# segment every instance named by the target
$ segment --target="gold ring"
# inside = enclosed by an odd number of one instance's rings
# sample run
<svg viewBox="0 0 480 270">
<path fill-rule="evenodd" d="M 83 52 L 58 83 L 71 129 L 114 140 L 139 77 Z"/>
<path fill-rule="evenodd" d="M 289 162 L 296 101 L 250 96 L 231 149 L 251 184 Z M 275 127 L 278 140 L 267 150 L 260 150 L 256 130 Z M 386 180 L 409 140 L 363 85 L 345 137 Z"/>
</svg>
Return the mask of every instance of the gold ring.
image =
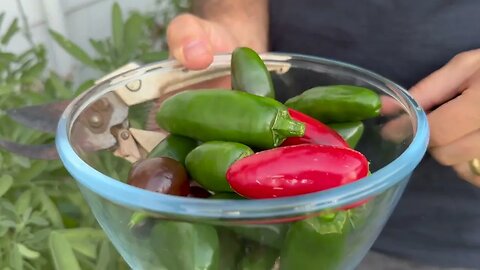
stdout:
<svg viewBox="0 0 480 270">
<path fill-rule="evenodd" d="M 473 159 L 469 162 L 470 168 L 473 174 L 480 176 L 480 159 L 476 158 Z"/>
</svg>

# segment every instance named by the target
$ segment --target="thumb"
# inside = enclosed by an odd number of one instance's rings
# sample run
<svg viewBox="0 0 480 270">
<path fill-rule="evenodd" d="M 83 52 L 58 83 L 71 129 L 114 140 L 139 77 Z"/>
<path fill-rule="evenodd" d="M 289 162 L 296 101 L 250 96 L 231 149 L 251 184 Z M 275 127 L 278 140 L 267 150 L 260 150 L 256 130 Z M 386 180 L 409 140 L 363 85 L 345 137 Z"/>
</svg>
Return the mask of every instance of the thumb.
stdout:
<svg viewBox="0 0 480 270">
<path fill-rule="evenodd" d="M 431 74 L 427 77 L 419 82 L 410 89 L 410 93 L 424 109 L 428 111 L 436 106 L 440 105 L 461 93 L 465 88 L 469 78 L 478 71 L 480 57 L 479 50 L 471 50 L 473 51 L 464 52 L 459 54 L 454 57 L 445 65 Z"/>
<path fill-rule="evenodd" d="M 210 42 L 206 27 L 207 22 L 191 14 L 182 14 L 173 19 L 169 24 L 167 28 L 167 41 L 171 55 L 181 63 L 188 69 L 202 69 L 208 67 L 213 60 L 213 53 L 212 45 Z"/>
</svg>

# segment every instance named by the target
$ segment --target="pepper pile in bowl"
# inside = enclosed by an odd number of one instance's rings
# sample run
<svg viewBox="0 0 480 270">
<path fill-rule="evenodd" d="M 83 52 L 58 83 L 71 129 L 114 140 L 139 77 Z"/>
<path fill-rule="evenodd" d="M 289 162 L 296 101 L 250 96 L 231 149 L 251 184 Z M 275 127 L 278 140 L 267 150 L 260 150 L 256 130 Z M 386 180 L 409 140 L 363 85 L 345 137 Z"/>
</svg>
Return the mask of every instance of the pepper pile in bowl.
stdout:
<svg viewBox="0 0 480 270">
<path fill-rule="evenodd" d="M 260 199 L 293 196 L 326 190 L 359 180 L 369 174 L 369 164 L 367 158 L 355 148 L 363 133 L 363 120 L 378 116 L 381 105 L 379 96 L 373 90 L 353 85 L 331 85 L 314 87 L 282 103 L 275 99 L 275 91 L 270 74 L 260 57 L 251 48 L 239 47 L 231 55 L 231 88 L 199 89 L 184 91 L 165 99 L 156 115 L 157 124 L 169 133 L 168 137 L 156 146 L 146 158 L 135 163 L 129 174 L 128 183 L 134 186 L 166 194 L 216 199 Z"/>
</svg>

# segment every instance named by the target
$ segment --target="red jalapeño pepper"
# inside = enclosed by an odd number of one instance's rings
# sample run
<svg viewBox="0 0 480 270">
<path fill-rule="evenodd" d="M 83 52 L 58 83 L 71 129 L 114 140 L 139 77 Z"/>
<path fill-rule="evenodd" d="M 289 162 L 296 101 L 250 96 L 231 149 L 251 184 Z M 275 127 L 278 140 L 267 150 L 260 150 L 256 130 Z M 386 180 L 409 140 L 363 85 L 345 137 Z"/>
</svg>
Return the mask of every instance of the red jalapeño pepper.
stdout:
<svg viewBox="0 0 480 270">
<path fill-rule="evenodd" d="M 226 175 L 227 180 L 234 191 L 246 198 L 256 199 L 295 196 L 329 189 L 353 182 L 368 175 L 369 163 L 365 156 L 359 152 L 349 148 L 325 145 L 303 144 L 292 146 L 285 146 L 259 152 L 241 159 L 233 163 L 229 168 Z"/>
<path fill-rule="evenodd" d="M 349 147 L 348 143 L 344 140 L 342 136 L 330 127 L 315 119 L 305 114 L 290 108 L 289 107 L 288 111 L 292 119 L 296 120 L 305 124 L 305 131 L 303 137 L 288 137 L 282 144 L 282 146 L 294 145 L 303 144 L 321 144 L 337 146 L 342 147 Z"/>
</svg>

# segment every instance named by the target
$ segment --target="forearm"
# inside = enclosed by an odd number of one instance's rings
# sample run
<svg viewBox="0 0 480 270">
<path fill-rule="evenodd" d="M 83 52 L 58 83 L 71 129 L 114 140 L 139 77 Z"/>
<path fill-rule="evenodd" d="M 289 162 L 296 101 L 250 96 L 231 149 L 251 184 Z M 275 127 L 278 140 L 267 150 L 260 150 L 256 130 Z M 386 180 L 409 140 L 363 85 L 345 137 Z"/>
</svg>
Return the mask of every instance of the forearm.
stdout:
<svg viewBox="0 0 480 270">
<path fill-rule="evenodd" d="M 223 26 L 236 38 L 240 46 L 248 46 L 260 51 L 266 51 L 268 47 L 268 0 L 193 0 L 193 13 L 202 18 Z"/>
</svg>

